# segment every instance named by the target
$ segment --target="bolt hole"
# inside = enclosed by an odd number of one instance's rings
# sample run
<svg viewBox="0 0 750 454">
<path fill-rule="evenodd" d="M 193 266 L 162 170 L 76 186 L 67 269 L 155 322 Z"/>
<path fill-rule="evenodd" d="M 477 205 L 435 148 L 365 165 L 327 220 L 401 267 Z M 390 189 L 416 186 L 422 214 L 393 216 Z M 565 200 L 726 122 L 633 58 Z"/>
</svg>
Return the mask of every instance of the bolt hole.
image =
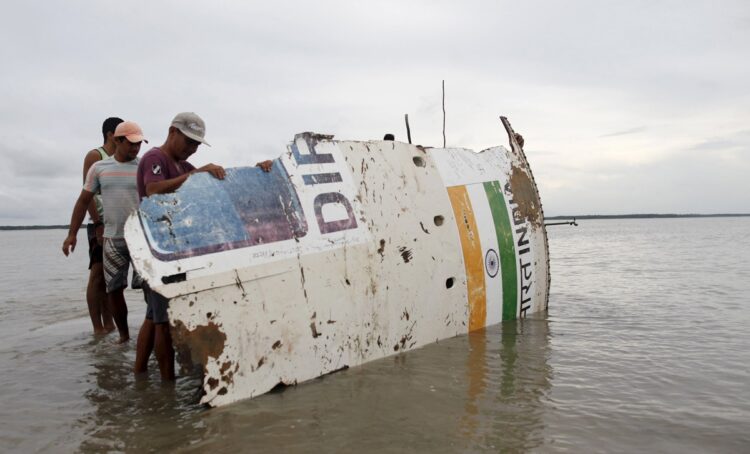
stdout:
<svg viewBox="0 0 750 454">
<path fill-rule="evenodd" d="M 446 284 L 445 284 L 447 289 L 451 289 L 454 285 L 454 283 L 455 279 L 453 277 L 446 279 Z"/>
<path fill-rule="evenodd" d="M 426 165 L 426 164 L 423 158 L 419 156 L 414 156 L 413 159 L 414 164 L 419 167 L 425 167 Z"/>
<path fill-rule="evenodd" d="M 434 223 L 436 226 L 440 226 L 442 225 L 444 221 L 444 217 L 442 215 L 438 215 L 434 217 Z"/>
</svg>

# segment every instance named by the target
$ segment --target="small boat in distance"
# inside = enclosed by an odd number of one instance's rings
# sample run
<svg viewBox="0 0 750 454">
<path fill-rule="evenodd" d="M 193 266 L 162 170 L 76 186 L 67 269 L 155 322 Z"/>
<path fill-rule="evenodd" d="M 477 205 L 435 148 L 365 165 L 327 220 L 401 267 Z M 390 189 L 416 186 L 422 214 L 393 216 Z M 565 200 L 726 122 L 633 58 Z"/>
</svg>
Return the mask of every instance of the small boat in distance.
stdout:
<svg viewBox="0 0 750 454">
<path fill-rule="evenodd" d="M 203 172 L 190 177 L 176 193 L 150 196 L 126 222 L 126 237 L 135 267 L 155 291 L 171 299 L 169 309 L 170 327 L 180 363 L 184 368 L 203 367 L 203 402 L 213 407 L 260 395 L 280 384 L 297 384 L 328 373 L 420 347 L 424 345 L 547 309 L 549 285 L 549 257 L 542 207 L 530 167 L 507 119 L 501 117 L 510 141 L 510 149 L 500 146 L 478 152 L 457 148 L 429 148 L 393 141 L 337 141 L 332 136 L 299 133 L 267 174 L 254 167 L 228 168 L 225 180 L 218 180 Z"/>
</svg>

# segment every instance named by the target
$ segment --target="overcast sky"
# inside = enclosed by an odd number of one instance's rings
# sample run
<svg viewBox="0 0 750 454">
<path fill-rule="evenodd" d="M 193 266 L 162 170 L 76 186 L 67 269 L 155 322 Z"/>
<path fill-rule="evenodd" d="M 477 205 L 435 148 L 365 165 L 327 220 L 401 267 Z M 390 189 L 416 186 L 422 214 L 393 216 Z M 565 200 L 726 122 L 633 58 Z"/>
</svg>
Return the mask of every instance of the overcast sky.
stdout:
<svg viewBox="0 0 750 454">
<path fill-rule="evenodd" d="M 526 139 L 526 152 L 538 183 L 546 214 L 693 213 L 750 212 L 750 1 L 391 1 L 264 2 L 176 1 L 4 1 L 0 24 L 0 225 L 66 224 L 81 185 L 81 167 L 85 152 L 101 144 L 101 121 L 113 115 L 138 122 L 153 145 L 163 144 L 171 118 L 180 111 L 195 111 L 205 119 L 211 148 L 201 147 L 191 160 L 197 165 L 213 162 L 228 166 L 252 165 L 259 160 L 277 157 L 297 132 L 311 131 L 334 134 L 339 139 L 369 140 L 390 132 L 406 142 L 403 115 L 408 112 L 415 144 L 442 146 L 441 80 L 446 79 L 447 145 L 478 149 L 507 143 L 498 115 L 506 115 Z"/>
</svg>

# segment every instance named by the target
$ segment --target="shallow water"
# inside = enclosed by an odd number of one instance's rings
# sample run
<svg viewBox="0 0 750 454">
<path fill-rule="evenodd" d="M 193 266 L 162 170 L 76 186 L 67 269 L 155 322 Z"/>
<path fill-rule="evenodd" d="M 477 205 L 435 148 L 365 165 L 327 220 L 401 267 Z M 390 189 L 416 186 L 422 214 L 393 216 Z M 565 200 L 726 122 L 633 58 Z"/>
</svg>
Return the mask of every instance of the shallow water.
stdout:
<svg viewBox="0 0 750 454">
<path fill-rule="evenodd" d="M 60 252 L 63 230 L 0 232 L 0 451 L 180 451 L 383 452 L 749 452 L 750 447 L 750 218 L 702 219 L 618 220 L 585 221 L 578 227 L 557 226 L 549 228 L 552 271 L 550 311 L 537 318 L 497 325 L 481 332 L 452 339 L 220 409 L 206 409 L 196 404 L 198 379 L 181 376 L 174 387 L 161 386 L 154 366 L 148 380 L 135 381 L 131 373 L 135 345 L 114 346 L 114 335 L 96 340 L 91 334 L 84 299 L 86 252 L 83 248 L 66 259 Z M 146 310 L 139 293 L 128 292 L 131 332 L 135 333 Z"/>
</svg>

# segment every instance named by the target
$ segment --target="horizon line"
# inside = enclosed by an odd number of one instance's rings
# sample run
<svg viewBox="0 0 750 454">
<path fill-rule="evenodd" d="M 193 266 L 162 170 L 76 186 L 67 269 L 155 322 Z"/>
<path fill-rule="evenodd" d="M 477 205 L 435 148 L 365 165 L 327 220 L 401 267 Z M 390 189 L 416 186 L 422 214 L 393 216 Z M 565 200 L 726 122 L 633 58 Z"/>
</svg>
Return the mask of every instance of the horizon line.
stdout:
<svg viewBox="0 0 750 454">
<path fill-rule="evenodd" d="M 640 214 L 634 213 L 629 214 L 607 214 L 563 215 L 545 216 L 545 219 L 553 220 L 566 219 L 638 219 L 661 218 L 684 218 L 707 217 L 750 217 L 750 213 L 720 213 L 710 214 L 688 213 L 644 213 Z M 0 230 L 32 230 L 55 229 L 69 229 L 69 224 L 27 224 L 25 225 L 0 225 Z"/>
</svg>

